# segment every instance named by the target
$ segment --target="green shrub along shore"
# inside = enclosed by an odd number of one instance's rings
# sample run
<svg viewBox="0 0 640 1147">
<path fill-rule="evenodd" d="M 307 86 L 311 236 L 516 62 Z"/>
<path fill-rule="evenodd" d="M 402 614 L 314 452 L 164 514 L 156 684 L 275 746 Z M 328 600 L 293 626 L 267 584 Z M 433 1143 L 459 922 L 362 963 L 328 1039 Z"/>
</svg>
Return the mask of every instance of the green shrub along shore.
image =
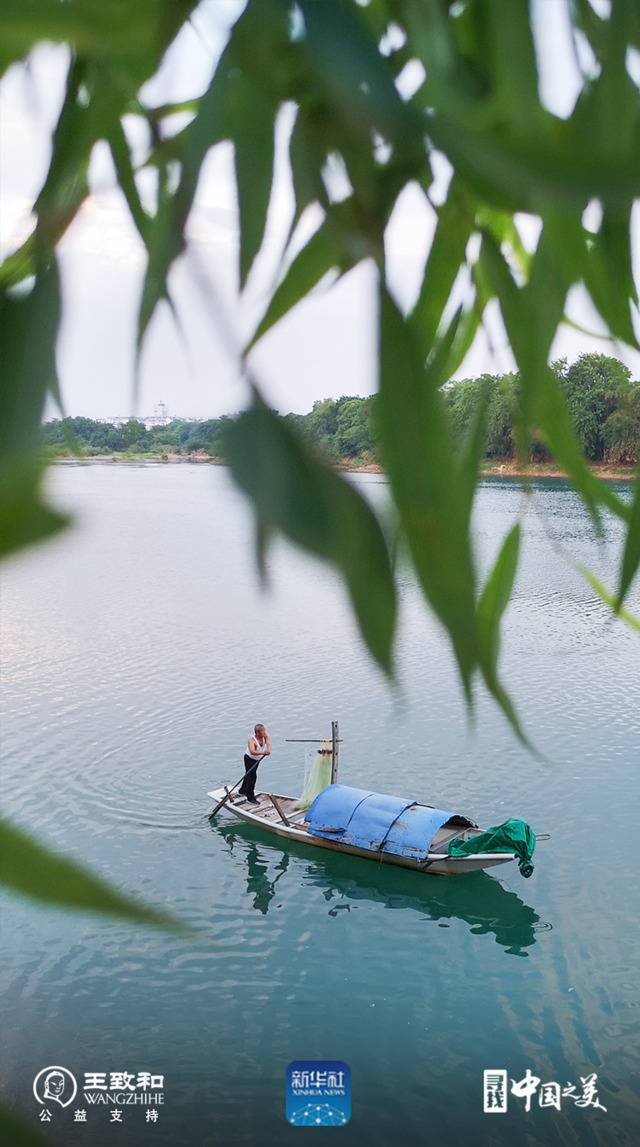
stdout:
<svg viewBox="0 0 640 1147">
<path fill-rule="evenodd" d="M 560 380 L 585 457 L 596 467 L 622 474 L 640 462 L 640 383 L 632 380 L 629 369 L 615 357 L 598 354 L 584 354 L 571 365 L 562 359 L 551 367 Z M 224 432 L 232 419 L 228 416 L 202 421 L 176 419 L 164 426 L 146 429 L 143 422 L 132 419 L 120 425 L 80 417 L 51 420 L 41 427 L 46 452 L 57 458 L 111 457 L 120 460 L 194 460 L 224 462 Z M 346 397 L 317 401 L 309 413 L 282 415 L 337 465 L 345 468 L 379 470 L 383 463 L 377 447 L 375 398 Z M 485 375 L 449 383 L 444 390 L 454 436 L 461 441 L 483 392 L 489 392 L 484 470 L 488 472 L 515 473 L 523 469 L 516 462 L 511 412 L 520 386 L 517 373 L 498 376 Z M 529 461 L 532 471 L 550 475 L 558 473 L 543 441 L 533 440 L 529 445 Z"/>
</svg>

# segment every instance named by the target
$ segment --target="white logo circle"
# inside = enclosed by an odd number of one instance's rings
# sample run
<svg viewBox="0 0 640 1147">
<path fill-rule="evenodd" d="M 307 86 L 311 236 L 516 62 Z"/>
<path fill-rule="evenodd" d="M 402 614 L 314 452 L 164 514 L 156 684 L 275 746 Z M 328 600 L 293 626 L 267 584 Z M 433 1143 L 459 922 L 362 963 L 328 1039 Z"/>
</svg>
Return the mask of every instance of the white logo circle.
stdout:
<svg viewBox="0 0 640 1147">
<path fill-rule="evenodd" d="M 38 1102 L 43 1105 L 53 1102 L 64 1108 L 73 1102 L 77 1093 L 77 1083 L 75 1077 L 71 1071 L 65 1067 L 57 1065 L 50 1065 L 39 1072 L 34 1079 L 33 1088 L 34 1095 Z"/>
</svg>

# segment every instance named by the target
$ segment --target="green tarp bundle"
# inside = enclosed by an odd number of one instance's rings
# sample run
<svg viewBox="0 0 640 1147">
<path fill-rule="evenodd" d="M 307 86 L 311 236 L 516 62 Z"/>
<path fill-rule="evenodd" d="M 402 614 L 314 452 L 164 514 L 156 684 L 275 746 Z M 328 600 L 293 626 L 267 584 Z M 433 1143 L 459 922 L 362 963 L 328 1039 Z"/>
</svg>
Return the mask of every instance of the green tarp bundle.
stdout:
<svg viewBox="0 0 640 1147">
<path fill-rule="evenodd" d="M 454 838 L 449 844 L 448 853 L 452 856 L 462 857 L 478 853 L 501 852 L 515 853 L 518 857 L 519 870 L 523 877 L 530 877 L 534 869 L 532 861 L 536 840 L 535 833 L 527 823 L 517 818 L 511 818 L 498 826 L 489 828 L 480 835 L 474 835 L 467 839 Z"/>
</svg>

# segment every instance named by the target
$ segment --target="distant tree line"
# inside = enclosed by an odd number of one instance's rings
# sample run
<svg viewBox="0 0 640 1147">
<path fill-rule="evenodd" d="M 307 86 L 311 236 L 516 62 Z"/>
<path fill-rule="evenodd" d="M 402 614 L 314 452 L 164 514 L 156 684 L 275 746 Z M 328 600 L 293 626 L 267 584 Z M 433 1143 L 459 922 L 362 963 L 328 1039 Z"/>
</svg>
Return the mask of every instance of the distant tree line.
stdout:
<svg viewBox="0 0 640 1147">
<path fill-rule="evenodd" d="M 616 464 L 634 464 L 640 461 L 640 383 L 632 381 L 629 369 L 616 358 L 600 354 L 584 354 L 571 365 L 564 359 L 554 363 L 552 369 L 558 378 L 585 455 L 589 461 Z M 520 381 L 517 373 L 460 380 L 446 387 L 446 396 L 455 435 L 462 438 L 484 389 L 488 392 L 488 407 L 485 457 L 493 459 L 512 459 L 515 453 L 512 413 L 518 404 Z M 541 439 L 533 438 L 529 443 L 529 459 L 534 462 L 550 461 L 550 455 Z"/>
<path fill-rule="evenodd" d="M 600 354 L 584 354 L 570 366 L 565 359 L 555 363 L 552 368 L 558 377 L 586 457 L 593 462 L 631 465 L 640 461 L 640 384 L 632 380 L 628 368 L 616 358 Z M 204 454 L 217 459 L 224 459 L 224 435 L 231 418 L 225 416 L 204 421 L 174 420 L 165 426 L 146 429 L 143 422 L 132 419 L 118 426 L 81 417 L 50 421 L 42 427 L 44 444 L 55 454 L 110 455 L 123 452 L 132 455 Z M 308 414 L 286 414 L 284 418 L 329 457 L 358 464 L 380 462 L 377 444 L 375 397 L 344 396 L 336 400 L 328 399 L 315 402 Z M 498 376 L 485 375 L 449 383 L 444 390 L 455 437 L 462 440 L 483 393 L 487 394 L 486 458 L 509 461 L 515 453 L 512 413 L 517 406 L 520 381 L 517 373 Z M 534 437 L 529 444 L 529 457 L 534 463 L 551 460 L 544 443 Z"/>
<path fill-rule="evenodd" d="M 147 429 L 141 420 L 131 419 L 119 425 L 83 417 L 66 418 L 49 421 L 42 428 L 44 445 L 56 454 L 105 455 L 117 454 L 167 456 L 171 454 L 187 455 L 203 452 L 212 457 L 219 457 L 222 451 L 221 442 L 225 427 L 230 420 L 228 416 L 203 421 L 176 419 L 166 425 Z"/>
</svg>

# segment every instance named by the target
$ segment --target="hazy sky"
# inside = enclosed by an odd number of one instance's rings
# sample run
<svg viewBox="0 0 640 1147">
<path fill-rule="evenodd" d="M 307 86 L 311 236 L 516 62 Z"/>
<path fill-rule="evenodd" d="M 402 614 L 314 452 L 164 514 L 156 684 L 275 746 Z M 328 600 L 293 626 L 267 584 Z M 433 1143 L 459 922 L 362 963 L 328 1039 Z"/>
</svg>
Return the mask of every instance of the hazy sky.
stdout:
<svg viewBox="0 0 640 1147">
<path fill-rule="evenodd" d="M 150 413 L 161 399 L 175 415 L 205 417 L 238 410 L 247 398 L 237 367 L 237 349 L 266 304 L 293 205 L 288 167 L 280 145 L 265 248 L 253 271 L 245 300 L 237 299 L 237 222 L 231 148 L 222 144 L 207 159 L 189 228 L 191 255 L 176 266 L 170 282 L 184 328 L 186 351 L 164 306 L 157 314 L 147 340 L 142 367 L 141 413 Z M 58 350 L 63 396 L 69 413 L 103 417 L 131 412 L 135 323 L 145 261 L 142 247 L 115 182 L 106 145 L 96 147 L 91 166 L 91 196 L 59 245 L 66 312 Z M 268 397 L 279 410 L 306 411 L 318 397 L 372 393 L 376 385 L 374 366 L 374 272 L 364 264 L 333 287 L 319 290 L 267 336 L 253 356 L 252 365 Z M 3 253 L 14 248 L 30 229 L 30 207 L 46 173 L 52 128 L 60 106 L 67 55 L 64 48 L 44 44 L 34 53 L 29 69 L 13 67 L 0 86 L 0 222 Z M 231 24 L 242 7 L 242 0 L 204 0 L 164 61 L 160 74 L 145 90 L 146 98 L 160 102 L 189 98 L 203 92 Z M 434 223 L 423 195 L 413 187 L 401 196 L 388 229 L 390 287 L 404 306 L 415 298 Z M 544 100 L 559 115 L 570 113 L 578 88 L 578 72 L 567 42 L 566 0 L 535 0 L 536 31 L 542 67 L 541 86 Z M 512 362 L 499 324 L 493 325 L 492 352 L 480 334 L 459 374 L 511 369 Z M 553 353 L 573 358 L 586 349 L 615 349 L 564 327 Z M 587 299 L 576 290 L 571 307 L 573 317 L 591 329 L 601 329 Z M 133 119 L 126 126 L 142 157 L 146 141 Z M 319 218 L 312 208 L 303 219 L 303 234 L 311 234 Z M 533 240 L 536 234 L 535 220 L 521 219 L 524 236 Z M 640 355 L 624 355 L 636 376 L 640 375 Z M 287 138 L 288 116 L 278 124 L 279 139 Z M 441 164 L 440 194 L 446 189 L 446 164 Z M 408 88 L 417 78 L 409 73 L 405 78 Z"/>
</svg>

